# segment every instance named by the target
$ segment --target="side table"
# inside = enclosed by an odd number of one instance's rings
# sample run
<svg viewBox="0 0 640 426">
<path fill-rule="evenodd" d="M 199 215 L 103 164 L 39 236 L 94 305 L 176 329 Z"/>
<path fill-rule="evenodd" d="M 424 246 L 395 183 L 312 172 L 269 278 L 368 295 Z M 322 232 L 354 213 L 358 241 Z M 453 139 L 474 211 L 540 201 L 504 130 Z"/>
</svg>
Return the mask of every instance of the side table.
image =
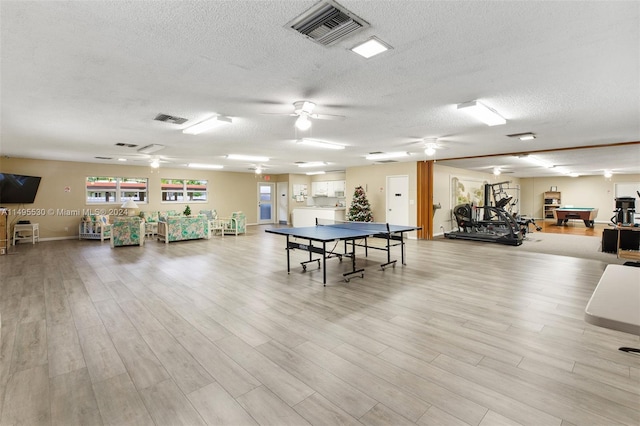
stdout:
<svg viewBox="0 0 640 426">
<path fill-rule="evenodd" d="M 15 224 L 13 232 L 13 245 L 16 245 L 16 240 L 29 239 L 29 237 L 34 245 L 39 239 L 39 223 L 31 223 L 29 224 Z M 31 235 L 22 235 L 23 232 L 29 232 Z"/>
</svg>

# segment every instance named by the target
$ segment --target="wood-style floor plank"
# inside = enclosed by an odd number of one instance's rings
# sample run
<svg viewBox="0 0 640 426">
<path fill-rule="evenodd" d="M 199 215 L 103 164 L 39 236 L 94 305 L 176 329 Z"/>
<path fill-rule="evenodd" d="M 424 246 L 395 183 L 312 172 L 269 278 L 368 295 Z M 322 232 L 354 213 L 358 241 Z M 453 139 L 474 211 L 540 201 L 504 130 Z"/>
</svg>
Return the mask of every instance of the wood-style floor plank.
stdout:
<svg viewBox="0 0 640 426">
<path fill-rule="evenodd" d="M 303 272 L 297 262 L 308 259 L 308 252 L 292 251 L 292 272 L 287 275 L 284 239 L 264 232 L 265 226 L 249 226 L 247 234 L 168 244 L 148 240 L 144 247 L 110 248 L 109 242 L 67 240 L 18 245 L 13 256 L 0 256 L 0 268 L 5 272 L 0 283 L 0 424 L 57 425 L 200 424 L 240 426 L 249 425 L 432 425 L 513 426 L 640 425 L 640 357 L 618 351 L 618 346 L 640 346 L 640 337 L 592 326 L 584 321 L 584 308 L 608 262 L 571 255 L 558 256 L 494 244 L 450 240 L 406 241 L 407 265 L 379 270 L 385 252 L 358 253 L 357 263 L 365 268 L 365 277 L 343 282 L 341 274 L 349 270 L 351 262 L 327 261 L 327 287 L 322 286 L 322 269 Z"/>
</svg>

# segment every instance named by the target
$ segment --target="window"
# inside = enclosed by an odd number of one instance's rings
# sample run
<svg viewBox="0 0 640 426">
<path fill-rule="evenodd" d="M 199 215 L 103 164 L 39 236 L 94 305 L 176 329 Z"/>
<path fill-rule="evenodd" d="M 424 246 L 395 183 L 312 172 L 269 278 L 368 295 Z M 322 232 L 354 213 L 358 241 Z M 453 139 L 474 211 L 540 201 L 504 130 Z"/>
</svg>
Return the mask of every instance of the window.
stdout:
<svg viewBox="0 0 640 426">
<path fill-rule="evenodd" d="M 144 178 L 103 177 L 87 177 L 86 182 L 86 200 L 87 204 L 121 204 L 131 199 L 137 203 L 147 204 L 148 179 Z"/>
<path fill-rule="evenodd" d="M 207 185 L 208 181 L 204 180 L 171 179 L 161 179 L 161 186 L 162 202 L 173 202 L 177 203 L 196 202 L 207 202 Z"/>
</svg>

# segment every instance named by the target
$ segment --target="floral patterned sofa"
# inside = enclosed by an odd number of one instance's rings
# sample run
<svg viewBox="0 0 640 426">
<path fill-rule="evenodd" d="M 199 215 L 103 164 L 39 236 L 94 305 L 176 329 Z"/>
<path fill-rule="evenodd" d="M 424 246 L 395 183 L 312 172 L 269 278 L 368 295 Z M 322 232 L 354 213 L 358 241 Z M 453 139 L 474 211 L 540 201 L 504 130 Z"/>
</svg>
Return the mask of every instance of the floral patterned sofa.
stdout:
<svg viewBox="0 0 640 426">
<path fill-rule="evenodd" d="M 111 247 L 127 246 L 136 245 L 143 246 L 145 237 L 145 222 L 139 217 L 116 217 L 111 227 Z"/>
<path fill-rule="evenodd" d="M 190 217 L 180 216 L 168 216 L 160 219 L 158 226 L 157 237 L 159 241 L 163 241 L 168 244 L 170 242 L 198 239 L 210 239 L 209 226 L 209 221 L 205 215 L 199 215 Z"/>
</svg>

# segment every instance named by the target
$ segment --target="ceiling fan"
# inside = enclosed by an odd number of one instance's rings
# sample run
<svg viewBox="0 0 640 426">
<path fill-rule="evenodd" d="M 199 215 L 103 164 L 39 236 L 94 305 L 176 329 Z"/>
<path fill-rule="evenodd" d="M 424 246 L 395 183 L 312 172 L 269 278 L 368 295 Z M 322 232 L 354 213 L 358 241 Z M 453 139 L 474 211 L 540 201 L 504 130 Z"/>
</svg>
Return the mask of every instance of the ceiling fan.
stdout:
<svg viewBox="0 0 640 426">
<path fill-rule="evenodd" d="M 311 126 L 311 119 L 332 120 L 343 120 L 346 118 L 340 115 L 318 114 L 313 112 L 316 106 L 316 104 L 310 101 L 301 100 L 293 103 L 294 111 L 293 113 L 285 114 L 272 114 L 275 115 L 285 115 L 298 117 L 295 123 L 296 128 L 303 131 L 308 130 Z"/>
<path fill-rule="evenodd" d="M 424 138 L 421 140 L 412 142 L 409 144 L 419 147 L 423 150 L 425 155 L 430 156 L 434 156 L 438 150 L 449 149 L 446 145 L 442 143 L 442 140 L 437 138 Z"/>
</svg>

